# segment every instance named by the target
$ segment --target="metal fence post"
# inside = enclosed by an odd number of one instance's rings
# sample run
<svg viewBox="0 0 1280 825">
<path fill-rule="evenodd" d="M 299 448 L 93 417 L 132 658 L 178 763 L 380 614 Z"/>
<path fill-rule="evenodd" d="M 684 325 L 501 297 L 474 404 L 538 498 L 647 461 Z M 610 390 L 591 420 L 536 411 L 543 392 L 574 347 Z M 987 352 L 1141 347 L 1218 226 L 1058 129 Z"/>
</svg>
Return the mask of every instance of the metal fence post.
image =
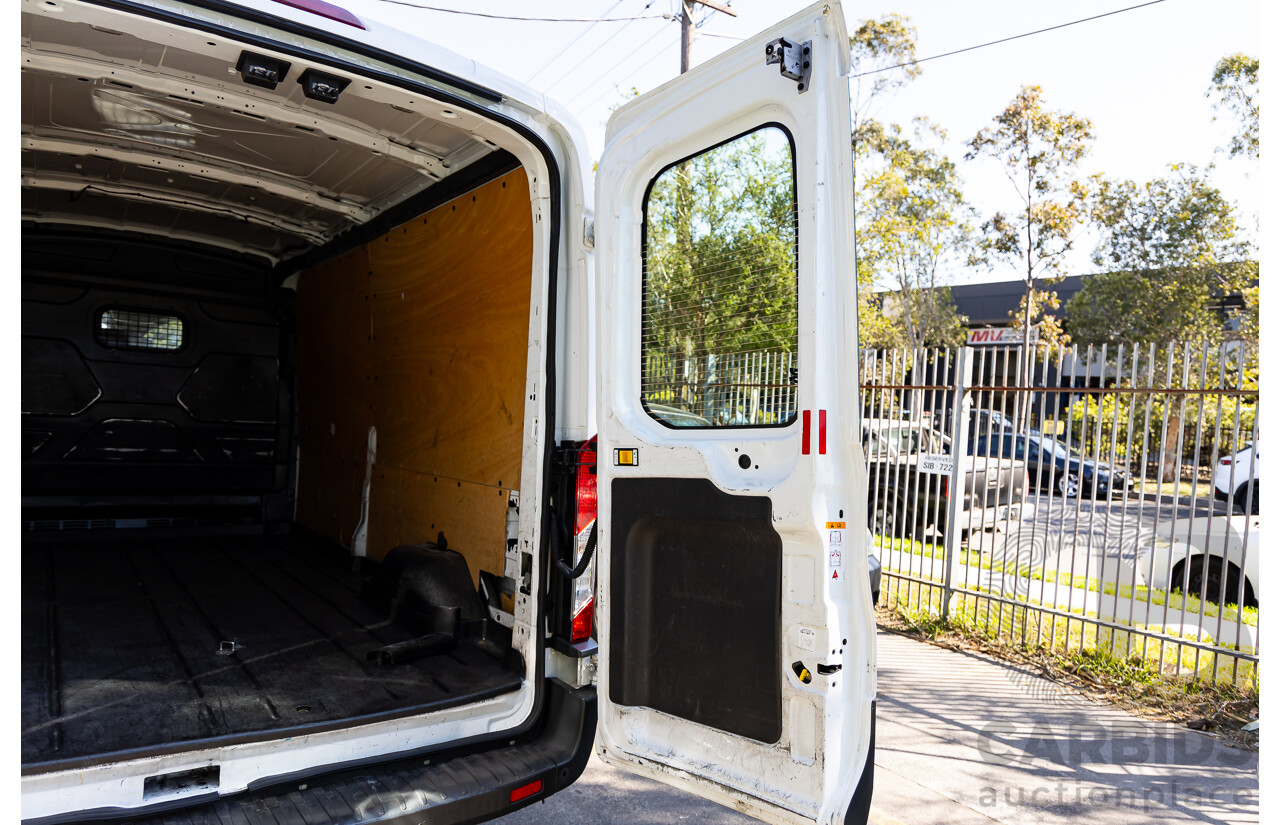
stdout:
<svg viewBox="0 0 1280 825">
<path fill-rule="evenodd" d="M 970 406 L 969 389 L 972 385 L 971 347 L 962 347 L 957 352 L 952 390 L 950 417 L 950 430 L 952 463 L 949 480 L 949 494 L 946 501 L 947 515 L 944 542 L 944 578 L 941 614 L 944 621 L 949 618 L 949 604 L 952 593 L 952 570 L 959 548 L 961 502 L 965 494 L 962 461 L 966 448 L 966 438 L 969 426 Z"/>
</svg>

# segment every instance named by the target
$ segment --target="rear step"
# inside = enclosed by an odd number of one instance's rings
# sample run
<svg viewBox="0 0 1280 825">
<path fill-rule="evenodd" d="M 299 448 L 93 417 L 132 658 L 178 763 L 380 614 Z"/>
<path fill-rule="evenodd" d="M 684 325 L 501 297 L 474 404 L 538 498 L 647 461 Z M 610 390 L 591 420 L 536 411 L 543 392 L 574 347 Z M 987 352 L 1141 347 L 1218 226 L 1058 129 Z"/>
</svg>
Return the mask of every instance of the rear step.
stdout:
<svg viewBox="0 0 1280 825">
<path fill-rule="evenodd" d="M 25 825 L 49 825 L 66 822 L 125 820 L 131 825 L 198 825 L 234 822 L 304 822 L 310 825 L 351 825 L 355 823 L 460 823 L 492 818 L 531 804 L 567 787 L 580 776 L 590 755 L 596 724 L 595 688 L 573 689 L 559 680 L 548 679 L 545 684 L 546 710 L 540 732 L 491 749 L 452 757 L 412 757 L 273 785 L 193 805 L 189 795 L 179 803 L 161 803 L 142 814 L 116 810 L 97 811 L 90 814 L 25 821 Z"/>
</svg>

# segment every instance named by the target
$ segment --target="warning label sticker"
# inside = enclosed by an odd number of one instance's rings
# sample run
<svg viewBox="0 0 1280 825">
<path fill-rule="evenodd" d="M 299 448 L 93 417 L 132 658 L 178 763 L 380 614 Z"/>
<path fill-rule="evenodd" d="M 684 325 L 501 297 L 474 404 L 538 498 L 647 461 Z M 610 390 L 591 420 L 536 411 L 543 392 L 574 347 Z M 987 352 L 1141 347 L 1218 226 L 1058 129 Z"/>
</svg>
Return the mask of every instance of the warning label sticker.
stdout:
<svg viewBox="0 0 1280 825">
<path fill-rule="evenodd" d="M 837 569 L 842 568 L 843 564 L 844 542 L 844 530 L 840 529 L 831 529 L 829 533 L 828 549 L 829 567 L 833 569 Z"/>
</svg>

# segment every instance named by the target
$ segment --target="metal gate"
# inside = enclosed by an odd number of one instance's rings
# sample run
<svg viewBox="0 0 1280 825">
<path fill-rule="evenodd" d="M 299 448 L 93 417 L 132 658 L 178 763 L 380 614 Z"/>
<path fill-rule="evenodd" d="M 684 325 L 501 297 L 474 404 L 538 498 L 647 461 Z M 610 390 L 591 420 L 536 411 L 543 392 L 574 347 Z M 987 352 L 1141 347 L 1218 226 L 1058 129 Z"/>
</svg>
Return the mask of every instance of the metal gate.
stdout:
<svg viewBox="0 0 1280 825">
<path fill-rule="evenodd" d="M 1260 517 L 1258 511 L 1257 359 L 1242 345 L 1181 345 L 1040 350 L 1025 364 L 1020 346 L 865 352 L 861 369 L 862 438 L 869 474 L 869 526 L 883 569 L 882 604 L 902 611 L 932 613 L 961 626 L 1019 643 L 1070 651 L 1102 650 L 1118 657 L 1148 659 L 1166 673 L 1230 681 L 1257 680 Z"/>
</svg>

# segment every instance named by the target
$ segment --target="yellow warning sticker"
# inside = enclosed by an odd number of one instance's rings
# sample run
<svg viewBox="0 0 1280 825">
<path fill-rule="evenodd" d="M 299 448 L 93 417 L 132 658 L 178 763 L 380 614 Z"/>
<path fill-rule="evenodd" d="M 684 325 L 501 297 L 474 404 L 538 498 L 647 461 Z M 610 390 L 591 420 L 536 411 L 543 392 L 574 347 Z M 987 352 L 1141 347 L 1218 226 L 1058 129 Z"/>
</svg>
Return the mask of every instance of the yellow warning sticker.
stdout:
<svg viewBox="0 0 1280 825">
<path fill-rule="evenodd" d="M 846 529 L 846 522 L 842 521 L 836 522 L 826 522 L 826 529 Z"/>
<path fill-rule="evenodd" d="M 638 450 L 633 448 L 614 449 L 615 465 L 622 466 L 638 466 Z"/>
</svg>

